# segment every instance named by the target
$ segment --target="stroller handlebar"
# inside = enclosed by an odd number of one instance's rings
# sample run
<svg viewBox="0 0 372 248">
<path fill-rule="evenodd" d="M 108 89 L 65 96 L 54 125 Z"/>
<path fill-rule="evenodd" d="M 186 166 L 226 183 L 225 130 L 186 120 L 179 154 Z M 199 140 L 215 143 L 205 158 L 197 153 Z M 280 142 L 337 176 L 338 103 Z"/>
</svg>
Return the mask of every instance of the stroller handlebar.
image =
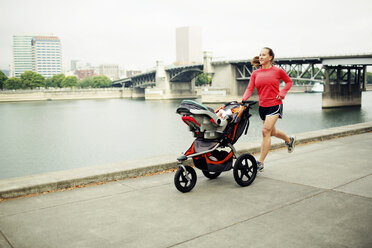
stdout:
<svg viewBox="0 0 372 248">
<path fill-rule="evenodd" d="M 253 105 L 258 103 L 258 101 L 254 101 L 248 100 L 250 101 L 246 100 L 248 101 L 242 101 L 243 104 Z"/>
<path fill-rule="evenodd" d="M 248 100 L 246 101 L 239 102 L 237 101 L 233 101 L 225 104 L 225 106 L 227 105 L 234 104 L 238 104 L 251 106 L 256 104 L 259 102 L 257 101 Z"/>
</svg>

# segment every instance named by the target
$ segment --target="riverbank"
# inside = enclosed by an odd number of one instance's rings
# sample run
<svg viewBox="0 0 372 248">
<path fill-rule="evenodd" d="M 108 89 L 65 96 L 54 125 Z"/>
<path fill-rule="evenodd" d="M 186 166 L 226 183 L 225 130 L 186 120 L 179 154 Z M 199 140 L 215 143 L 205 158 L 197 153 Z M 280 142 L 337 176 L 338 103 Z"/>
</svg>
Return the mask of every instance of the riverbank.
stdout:
<svg viewBox="0 0 372 248">
<path fill-rule="evenodd" d="M 56 89 L 34 90 L 13 90 L 0 91 L 0 102 L 12 102 L 35 101 L 45 101 L 68 100 L 76 100 L 99 99 L 113 99 L 122 98 L 129 99 L 133 97 L 132 91 L 128 88 L 100 88 L 96 89 Z M 203 103 L 218 103 L 236 100 L 242 96 L 228 96 L 225 94 L 221 94 L 221 92 L 217 92 L 217 94 L 208 94 L 204 96 L 200 94 Z M 289 92 L 290 94 L 303 93 L 309 90 L 309 86 L 293 86 Z M 367 91 L 372 91 L 372 84 L 368 84 L 366 88 Z M 200 89 L 198 92 L 202 92 Z"/>
<path fill-rule="evenodd" d="M 55 89 L 33 90 L 0 91 L 0 102 L 11 102 L 34 101 L 69 100 L 101 99 L 131 98 L 131 92 L 125 90 L 121 88 L 99 88 L 97 89 Z"/>
<path fill-rule="evenodd" d="M 147 174 L 155 173 L 177 168 L 176 159 L 180 154 L 172 154 L 174 155 L 161 156 L 138 160 L 129 161 L 125 161 L 118 163 L 107 164 L 64 171 L 48 173 L 23 177 L 0 180 L 0 199 L 12 198 L 31 194 L 35 194 L 76 187 L 96 183 L 119 180 L 135 177 L 143 176 Z M 353 125 L 344 126 L 320 130 L 302 133 L 297 134 L 297 144 L 303 144 L 311 142 L 321 141 L 341 137 L 368 132 L 372 132 L 372 122 L 366 122 Z M 260 140 L 249 142 L 238 142 L 235 146 L 239 154 L 246 153 L 257 153 L 260 149 Z M 277 139 L 273 139 L 271 148 L 276 149 L 283 148 L 284 144 Z"/>
</svg>

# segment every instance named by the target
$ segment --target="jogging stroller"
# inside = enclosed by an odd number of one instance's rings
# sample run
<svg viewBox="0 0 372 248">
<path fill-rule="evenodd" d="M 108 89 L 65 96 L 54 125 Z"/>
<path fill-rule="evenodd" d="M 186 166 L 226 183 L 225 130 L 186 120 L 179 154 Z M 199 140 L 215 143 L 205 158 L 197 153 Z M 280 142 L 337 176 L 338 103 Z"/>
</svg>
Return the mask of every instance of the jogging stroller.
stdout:
<svg viewBox="0 0 372 248">
<path fill-rule="evenodd" d="M 255 159 L 252 155 L 248 153 L 238 156 L 234 145 L 243 132 L 247 133 L 250 115 L 249 110 L 251 106 L 257 103 L 256 101 L 245 101 L 241 104 L 234 102 L 229 102 L 215 111 L 210 108 L 191 100 L 183 100 L 177 109 L 176 112 L 182 116 L 182 120 L 186 123 L 196 139 L 194 141 L 191 146 L 184 154 L 177 158 L 179 167 L 175 174 L 174 181 L 176 188 L 183 193 L 191 191 L 195 185 L 197 180 L 196 172 L 190 165 L 186 165 L 185 161 L 191 157 L 196 168 L 200 169 L 205 176 L 210 179 L 215 179 L 223 172 L 233 169 L 233 173 L 236 183 L 242 186 L 249 186 L 255 179 L 257 172 L 257 164 Z M 233 159 L 237 159 L 236 160 L 233 166 Z"/>
</svg>

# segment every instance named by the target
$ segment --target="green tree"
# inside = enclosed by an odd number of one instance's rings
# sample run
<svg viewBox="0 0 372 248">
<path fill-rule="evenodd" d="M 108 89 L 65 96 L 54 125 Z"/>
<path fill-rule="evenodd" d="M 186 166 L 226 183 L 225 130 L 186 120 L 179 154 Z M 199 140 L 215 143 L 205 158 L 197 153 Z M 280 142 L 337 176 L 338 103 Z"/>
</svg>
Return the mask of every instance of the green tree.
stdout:
<svg viewBox="0 0 372 248">
<path fill-rule="evenodd" d="M 32 89 L 38 87 L 45 87 L 45 80 L 43 76 L 35 72 L 31 71 L 25 71 L 25 72 L 21 74 L 22 88 L 30 88 Z"/>
<path fill-rule="evenodd" d="M 41 87 L 45 87 L 45 78 L 41 75 L 37 73 L 35 73 L 32 79 L 31 86 L 31 88 Z"/>
<path fill-rule="evenodd" d="M 196 86 L 200 86 L 208 84 L 212 83 L 211 82 L 212 77 L 208 74 L 206 73 L 202 73 L 200 74 L 196 77 L 195 84 Z"/>
<path fill-rule="evenodd" d="M 7 79 L 4 84 L 4 88 L 9 89 L 21 89 L 22 87 L 22 82 L 20 78 L 12 77 L 8 79 Z"/>
<path fill-rule="evenodd" d="M 30 88 L 31 86 L 32 76 L 33 76 L 35 72 L 31 71 L 24 71 L 26 72 L 22 73 L 20 77 L 22 85 L 21 87 L 25 89 L 26 88 Z"/>
<path fill-rule="evenodd" d="M 93 79 L 93 87 L 96 88 L 100 88 L 111 87 L 112 83 L 112 82 L 107 76 L 101 75 L 99 76 L 94 76 Z"/>
<path fill-rule="evenodd" d="M 45 81 L 45 87 L 47 88 L 51 87 L 55 87 L 53 86 L 53 82 L 52 78 L 46 78 Z"/>
<path fill-rule="evenodd" d="M 83 79 L 79 82 L 79 86 L 82 88 L 93 88 L 93 77 L 87 77 Z"/>
<path fill-rule="evenodd" d="M 61 84 L 64 79 L 65 79 L 65 75 L 63 74 L 55 74 L 57 75 L 53 75 L 53 77 L 46 80 L 46 87 L 61 88 Z"/>
<path fill-rule="evenodd" d="M 8 78 L 1 70 L 0 72 L 0 89 L 3 89 L 4 88 L 4 84 L 5 82 Z"/>
<path fill-rule="evenodd" d="M 77 85 L 77 77 L 75 76 L 68 76 L 66 77 L 62 80 L 61 85 L 63 88 L 68 87 L 76 87 Z"/>
<path fill-rule="evenodd" d="M 367 82 L 368 84 L 372 84 L 372 73 L 371 72 L 367 72 Z"/>
</svg>

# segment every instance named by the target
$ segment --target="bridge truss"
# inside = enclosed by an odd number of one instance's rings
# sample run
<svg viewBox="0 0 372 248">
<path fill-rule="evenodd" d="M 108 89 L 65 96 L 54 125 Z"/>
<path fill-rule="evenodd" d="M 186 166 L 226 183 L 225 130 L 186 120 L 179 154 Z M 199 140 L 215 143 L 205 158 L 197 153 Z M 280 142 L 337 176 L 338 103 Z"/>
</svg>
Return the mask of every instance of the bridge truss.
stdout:
<svg viewBox="0 0 372 248">
<path fill-rule="evenodd" d="M 132 77 L 131 80 L 131 84 L 130 86 L 138 88 L 146 88 L 149 86 L 154 86 L 156 78 L 155 77 L 155 71 L 150 71 L 152 72 L 143 73 Z"/>
<path fill-rule="evenodd" d="M 300 59 L 296 60 L 288 59 L 279 59 L 275 61 L 275 65 L 283 69 L 291 78 L 295 83 L 305 83 L 320 82 L 324 82 L 325 78 L 325 71 L 321 63 L 320 59 Z M 232 62 L 231 64 L 235 65 L 236 71 L 236 78 L 238 81 L 245 80 L 249 80 L 254 69 L 249 61 L 240 61 L 238 62 Z"/>
<path fill-rule="evenodd" d="M 182 82 L 189 82 L 197 76 L 203 72 L 203 64 L 195 64 L 197 65 L 192 65 L 177 67 L 169 68 L 165 70 L 169 76 L 169 81 L 173 83 Z M 157 85 L 156 84 L 156 71 L 155 70 L 136 75 L 128 78 L 117 80 L 113 83 L 114 86 L 119 87 L 123 87 L 128 88 L 126 87 L 145 88 Z"/>
<path fill-rule="evenodd" d="M 310 84 L 316 82 L 320 82 L 330 84 L 359 84 L 362 90 L 365 90 L 366 74 L 366 64 L 358 64 L 330 65 L 326 65 L 323 63 L 324 58 L 297 58 L 293 59 L 279 58 L 274 61 L 275 65 L 283 69 L 291 78 L 295 84 Z M 253 71 L 257 68 L 253 68 L 250 61 L 234 61 L 230 63 L 235 66 L 236 74 L 236 80 L 241 81 L 245 81 L 249 80 Z M 333 57 L 329 57 L 328 59 Z"/>
<path fill-rule="evenodd" d="M 170 78 L 170 82 L 189 82 L 194 78 L 200 74 L 203 73 L 203 65 L 199 64 L 195 65 L 180 67 L 171 68 L 166 70 L 169 74 Z"/>
<path fill-rule="evenodd" d="M 320 82 L 330 85 L 333 84 L 357 84 L 361 85 L 361 89 L 365 90 L 366 78 L 366 65 L 372 65 L 372 54 L 364 55 L 342 56 L 314 57 L 284 58 L 275 59 L 275 64 L 286 72 L 296 84 L 304 85 Z M 203 72 L 203 64 L 198 64 L 168 68 L 164 69 L 169 77 L 169 81 L 173 83 L 182 82 L 189 82 L 199 74 Z M 130 78 L 113 81 L 113 85 L 125 87 L 145 88 L 155 86 L 156 76 L 156 70 L 136 75 Z M 249 60 L 240 60 L 236 61 L 227 61 L 223 63 L 234 65 L 235 71 L 235 77 L 237 81 L 249 81 L 254 70 Z"/>
</svg>

